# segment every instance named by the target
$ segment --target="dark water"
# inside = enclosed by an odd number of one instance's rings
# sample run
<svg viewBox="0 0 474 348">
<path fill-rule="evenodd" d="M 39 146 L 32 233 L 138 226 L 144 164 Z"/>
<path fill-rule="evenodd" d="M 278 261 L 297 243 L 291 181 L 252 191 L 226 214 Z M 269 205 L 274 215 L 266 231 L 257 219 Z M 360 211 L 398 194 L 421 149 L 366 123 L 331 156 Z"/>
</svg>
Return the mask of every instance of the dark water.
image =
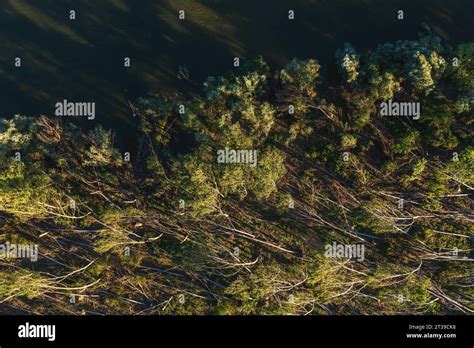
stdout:
<svg viewBox="0 0 474 348">
<path fill-rule="evenodd" d="M 209 75 L 217 75 L 232 69 L 232 57 L 251 58 L 261 54 L 274 67 L 281 67 L 294 57 L 318 59 L 323 65 L 330 62 L 336 49 L 349 41 L 361 52 L 387 41 L 416 38 L 423 21 L 444 39 L 454 44 L 473 40 L 474 1 L 470 0 L 311 0 L 87 0 L 0 0 L 0 117 L 8 117 L 17 113 L 35 116 L 41 114 L 53 115 L 55 103 L 64 99 L 75 101 L 95 101 L 97 110 L 96 122 L 117 130 L 121 137 L 127 137 L 133 117 L 127 102 L 148 92 L 172 93 L 185 90 L 190 85 L 176 78 L 179 65 L 186 65 L 193 81 L 200 83 Z M 123 57 L 131 57 L 132 68 L 123 67 Z M 20 69 L 14 67 L 14 57 L 22 57 L 22 65 Z M 404 9 L 405 21 L 396 20 L 396 12 Z M 290 22 L 287 16 L 290 9 L 295 11 L 296 19 Z M 178 12 L 185 9 L 186 21 L 178 20 Z M 76 20 L 70 20 L 68 14 L 71 9 L 76 11 Z"/>
</svg>

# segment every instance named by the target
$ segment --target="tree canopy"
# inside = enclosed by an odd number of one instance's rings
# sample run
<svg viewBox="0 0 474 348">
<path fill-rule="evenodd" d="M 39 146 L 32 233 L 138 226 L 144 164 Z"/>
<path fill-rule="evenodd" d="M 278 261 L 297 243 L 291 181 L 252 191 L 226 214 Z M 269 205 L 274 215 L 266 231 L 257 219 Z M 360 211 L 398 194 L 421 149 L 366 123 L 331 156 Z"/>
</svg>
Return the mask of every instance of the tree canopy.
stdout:
<svg viewBox="0 0 474 348">
<path fill-rule="evenodd" d="M 184 96 L 151 94 L 136 101 L 138 149 L 127 156 L 114 146 L 113 133 L 99 126 L 89 131 L 46 117 L 35 118 L 20 116 L 0 121 L 0 223 L 3 239 L 38 245 L 42 256 L 35 266 L 23 260 L 0 259 L 0 311 L 5 313 L 196 314 L 377 314 L 474 313 L 472 282 L 474 155 L 472 122 L 474 94 L 474 43 L 450 47 L 432 33 L 423 33 L 417 40 L 386 43 L 364 54 L 348 43 L 334 54 L 337 74 L 326 74 L 316 59 L 293 59 L 282 69 L 272 71 L 261 56 L 222 76 L 207 78 L 199 92 Z M 382 117 L 378 105 L 390 100 L 421 105 L 420 119 L 405 116 Z M 324 256 L 326 245 L 364 246 L 365 260 Z M 63 306 L 71 297 L 78 298 L 74 305 Z"/>
</svg>

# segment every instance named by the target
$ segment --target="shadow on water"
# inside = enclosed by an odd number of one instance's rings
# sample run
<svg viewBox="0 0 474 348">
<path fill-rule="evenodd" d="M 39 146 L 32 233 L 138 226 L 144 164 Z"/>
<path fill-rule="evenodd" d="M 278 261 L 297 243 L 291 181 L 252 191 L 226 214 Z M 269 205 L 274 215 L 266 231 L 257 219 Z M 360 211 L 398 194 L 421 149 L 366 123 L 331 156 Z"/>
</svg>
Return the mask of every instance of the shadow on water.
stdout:
<svg viewBox="0 0 474 348">
<path fill-rule="evenodd" d="M 474 10 L 474 2 L 469 0 L 388 0 L 383 2 L 375 0 L 156 0 L 0 0 L 2 4 L 0 12 L 0 45 L 3 49 L 0 58 L 0 116 L 5 118 L 17 113 L 36 116 L 40 114 L 53 115 L 55 103 L 64 99 L 75 101 L 96 101 L 97 121 L 106 127 L 115 129 L 122 140 L 134 136 L 128 132 L 132 123 L 132 116 L 127 101 L 149 92 L 178 93 L 188 90 L 189 85 L 176 78 L 178 65 L 186 65 L 193 80 L 200 83 L 209 75 L 219 75 L 231 69 L 233 57 L 250 58 L 261 55 L 275 68 L 281 67 L 294 57 L 318 59 L 324 65 L 331 61 L 335 50 L 350 41 L 359 51 L 369 50 L 386 41 L 415 38 L 423 21 L 445 39 L 454 44 L 473 40 L 471 28 Z M 405 21 L 395 20 L 398 8 L 405 11 Z M 14 68 L 14 57 L 22 57 L 22 69 Z M 287 14 L 289 9 L 295 10 L 296 21 L 288 21 Z M 123 67 L 123 57 L 131 57 L 132 68 Z M 178 20 L 178 12 L 185 10 L 186 20 Z M 69 10 L 75 10 L 77 18 L 69 21 Z"/>
</svg>

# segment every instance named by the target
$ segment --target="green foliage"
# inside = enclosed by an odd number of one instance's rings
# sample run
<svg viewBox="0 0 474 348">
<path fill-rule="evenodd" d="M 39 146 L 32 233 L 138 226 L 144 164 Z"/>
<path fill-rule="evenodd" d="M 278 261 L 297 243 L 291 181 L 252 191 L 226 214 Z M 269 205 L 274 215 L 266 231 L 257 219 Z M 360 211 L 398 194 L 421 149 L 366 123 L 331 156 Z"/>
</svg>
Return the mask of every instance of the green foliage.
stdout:
<svg viewBox="0 0 474 348">
<path fill-rule="evenodd" d="M 284 162 L 284 158 L 281 152 L 276 149 L 272 148 L 264 152 L 260 158 L 257 167 L 252 170 L 252 176 L 248 187 L 258 200 L 268 198 L 271 194 L 277 190 L 277 183 L 283 176 L 286 172 L 286 168 Z"/>
<path fill-rule="evenodd" d="M 354 148 L 357 144 L 357 139 L 355 136 L 348 134 L 346 134 L 342 136 L 341 141 L 341 148 L 344 149 L 350 149 Z"/>
<path fill-rule="evenodd" d="M 35 126 L 31 119 L 20 115 L 16 115 L 11 119 L 0 119 L 0 156 L 5 156 L 14 150 L 27 149 L 32 141 L 35 130 Z"/>
<path fill-rule="evenodd" d="M 394 152 L 398 154 L 407 154 L 417 149 L 419 145 L 419 140 L 420 136 L 419 132 L 415 129 L 408 129 L 401 137 L 397 139 L 393 147 Z"/>
<path fill-rule="evenodd" d="M 435 315 L 439 310 L 439 305 L 433 303 L 432 296 L 429 291 L 433 287 L 429 279 L 422 279 L 412 275 L 401 279 L 392 278 L 393 271 L 383 267 L 375 272 L 371 281 L 372 288 L 376 291 L 376 296 L 380 299 L 386 314 L 396 314 L 408 311 L 413 312 L 427 312 Z"/>
<path fill-rule="evenodd" d="M 422 174 L 425 169 L 425 167 L 428 162 L 425 158 L 421 158 L 416 160 L 412 167 L 412 172 L 410 175 L 406 175 L 401 178 L 401 180 L 404 185 L 408 185 L 411 182 L 420 179 L 421 174 Z"/>
<path fill-rule="evenodd" d="M 457 101 L 458 112 L 468 112 L 472 110 L 472 106 L 474 103 L 474 43 L 466 43 L 458 46 L 455 53 L 455 57 L 457 60 L 457 65 L 452 65 L 451 69 L 453 72 L 451 77 L 456 88 L 457 88 L 459 95 Z"/>
<path fill-rule="evenodd" d="M 18 297 L 23 296 L 29 299 L 33 299 L 42 295 L 42 288 L 46 283 L 45 279 L 37 273 L 24 270 L 14 270 L 16 271 L 9 270 L 9 271 L 0 271 L 0 301 L 3 301 L 10 297 Z"/>
<path fill-rule="evenodd" d="M 140 98 L 138 101 L 143 113 L 141 120 L 141 127 L 144 132 L 150 135 L 157 144 L 167 144 L 170 140 L 169 135 L 166 130 L 169 122 L 173 119 L 177 112 L 179 102 L 174 99 L 153 94 L 145 98 Z"/>
<path fill-rule="evenodd" d="M 418 179 L 424 170 L 425 168 L 426 163 L 428 162 L 426 159 L 422 158 L 420 160 L 419 158 L 413 166 L 412 174 L 410 178 L 410 180 L 414 180 Z"/>
<path fill-rule="evenodd" d="M 184 201 L 194 214 L 199 215 L 204 215 L 213 212 L 218 202 L 218 191 L 216 185 L 208 175 L 210 172 L 204 165 L 199 163 L 198 159 L 187 156 L 184 161 L 181 176 L 181 180 L 180 184 L 184 194 Z"/>
<path fill-rule="evenodd" d="M 295 58 L 280 72 L 280 75 L 283 86 L 288 89 L 298 91 L 302 95 L 314 98 L 317 94 L 316 85 L 320 72 L 320 66 L 317 61 L 312 59 L 303 61 Z"/>
<path fill-rule="evenodd" d="M 443 74 L 446 67 L 446 63 L 444 58 L 440 54 L 444 53 L 440 38 L 434 35 L 430 34 L 428 35 L 421 35 L 418 40 L 412 41 L 398 41 L 394 43 L 387 43 L 379 46 L 375 52 L 369 57 L 369 63 L 374 64 L 403 80 L 408 82 L 416 91 L 423 92 L 429 92 Z"/>
<path fill-rule="evenodd" d="M 367 67 L 368 81 L 370 88 L 371 98 L 375 100 L 380 100 L 387 101 L 393 98 L 395 94 L 401 90 L 400 82 L 393 73 L 387 72 L 381 73 L 379 68 L 376 64 L 372 64 Z"/>
<path fill-rule="evenodd" d="M 421 121 L 427 128 L 425 131 L 427 133 L 427 137 L 425 137 L 425 141 L 430 145 L 437 148 L 448 149 L 453 149 L 458 145 L 459 141 L 453 133 L 452 130 L 452 126 L 454 122 L 453 111 L 448 104 L 437 105 L 431 104 L 425 107 Z"/>
<path fill-rule="evenodd" d="M 452 192 L 455 184 L 470 187 L 474 186 L 474 149 L 470 146 L 458 155 L 457 159 L 452 159 L 443 166 L 434 170 L 428 183 L 429 187 L 428 191 L 432 198 L 443 195 L 450 191 Z"/>
<path fill-rule="evenodd" d="M 343 76 L 345 82 L 349 84 L 355 82 L 359 74 L 359 57 L 354 48 L 348 43 L 344 43 L 344 49 L 341 49 L 336 52 L 336 59 L 338 66 L 339 70 Z"/>
<path fill-rule="evenodd" d="M 355 230 L 362 233 L 377 234 L 392 233 L 396 232 L 396 230 L 393 223 L 388 215 L 381 215 L 386 211 L 390 210 L 392 208 L 388 203 L 378 199 L 373 199 L 366 202 L 362 205 L 351 210 L 348 216 Z"/>
<path fill-rule="evenodd" d="M 56 204 L 55 200 L 60 200 L 61 194 L 54 188 L 54 182 L 51 177 L 45 173 L 39 164 L 27 164 L 10 159 L 2 164 L 4 170 L 0 175 L 0 209 L 19 216 L 23 218 L 47 216 L 48 212 L 47 203 Z"/>
<path fill-rule="evenodd" d="M 100 219 L 102 229 L 97 233 L 97 237 L 94 243 L 94 249 L 99 253 L 106 253 L 113 250 L 123 257 L 125 247 L 130 246 L 135 242 L 131 235 L 126 229 L 132 227 L 132 218 L 137 219 L 141 212 L 131 208 L 125 209 L 118 209 L 114 207 L 110 207 L 101 214 Z"/>
<path fill-rule="evenodd" d="M 120 155 L 117 150 L 113 146 L 112 139 L 112 135 L 111 131 L 104 130 L 101 126 L 98 126 L 89 132 L 88 137 L 89 143 L 90 141 L 90 146 L 85 153 L 84 165 L 89 166 L 96 166 L 119 165 L 121 160 Z"/>
<path fill-rule="evenodd" d="M 453 228 L 445 225 L 445 229 L 444 233 L 437 233 L 431 229 L 428 228 L 421 231 L 419 235 L 420 240 L 429 247 L 434 248 L 440 250 L 444 252 L 447 251 L 452 253 L 455 248 L 459 250 L 459 257 L 463 251 L 469 250 L 470 248 L 469 238 L 447 234 L 450 232 L 446 231 Z"/>
</svg>

